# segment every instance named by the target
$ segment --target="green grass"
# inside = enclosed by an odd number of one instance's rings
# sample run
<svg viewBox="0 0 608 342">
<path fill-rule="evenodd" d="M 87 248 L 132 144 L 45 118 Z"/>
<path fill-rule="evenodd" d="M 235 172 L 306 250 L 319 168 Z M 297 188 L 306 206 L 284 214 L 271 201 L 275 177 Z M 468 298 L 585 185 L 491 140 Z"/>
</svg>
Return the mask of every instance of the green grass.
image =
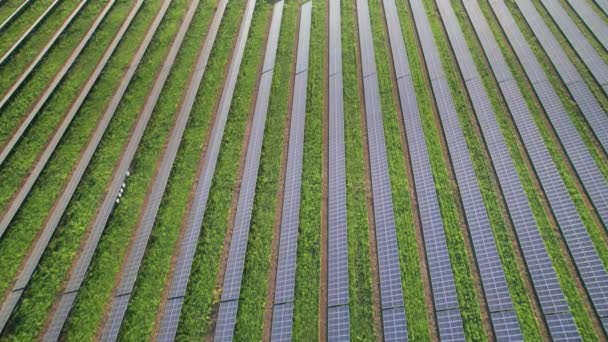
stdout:
<svg viewBox="0 0 608 342">
<path fill-rule="evenodd" d="M 548 56 L 536 38 L 533 32 L 516 6 L 511 6 L 511 11 L 530 47 L 539 61 L 552 85 L 554 89 L 560 98 L 561 102 L 569 116 L 570 119 L 576 127 L 578 132 L 605 178 L 608 179 L 608 160 L 599 141 L 595 138 L 594 134 L 575 101 L 569 93 L 567 88 L 561 79 Z M 581 72 L 581 76 L 587 80 L 587 83 L 594 83 L 594 78 Z M 598 89 L 600 91 L 595 93 L 597 100 L 605 100 L 606 98 L 602 91 Z M 542 127 L 551 127 L 548 118 Z M 561 35 L 556 31 L 554 31 L 554 36 L 558 37 Z"/>
<path fill-rule="evenodd" d="M 298 241 L 293 329 L 292 334 L 294 340 L 318 340 L 319 334 L 320 259 L 320 235 L 322 204 L 323 178 L 323 157 L 326 151 L 323 145 L 323 132 L 325 109 L 325 49 L 328 42 L 326 38 L 326 3 L 318 1 L 312 3 L 312 20 L 311 24 L 306 112 L 304 135 L 302 182 L 301 192 L 300 223 Z"/>
<path fill-rule="evenodd" d="M 263 60 L 264 44 L 271 7 L 264 3 L 257 3 L 245 51 L 239 72 L 238 79 L 222 141 L 222 145 L 212 184 L 198 247 L 176 337 L 177 340 L 203 339 L 207 334 L 219 301 L 219 292 L 216 287 L 225 230 L 228 224 L 233 194 L 238 188 L 237 182 L 245 130 L 249 120 L 260 66 Z M 245 8 L 245 0 L 231 4 L 238 7 Z"/>
<path fill-rule="evenodd" d="M 401 23 L 406 42 L 411 70 L 420 110 L 427 146 L 440 205 L 446 238 L 452 264 L 465 331 L 467 338 L 474 340 L 486 340 L 480 309 L 480 304 L 473 282 L 471 266 L 471 257 L 468 253 L 465 246 L 460 215 L 458 208 L 459 202 L 455 182 L 449 177 L 448 164 L 444 158 L 441 145 L 436 142 L 442 141 L 440 128 L 432 109 L 432 101 L 429 96 L 430 92 L 430 83 L 427 83 L 422 67 L 423 59 L 421 53 L 413 53 L 418 50 L 417 41 L 413 20 L 408 9 L 403 2 L 399 0 L 398 5 L 402 14 Z M 431 25 L 437 40 L 437 27 L 441 24 L 431 17 Z M 449 79 L 452 91 L 459 90 L 458 85 Z M 438 45 L 441 56 L 445 57 L 445 46 Z M 456 107 L 459 113 L 463 111 L 462 103 L 456 102 Z M 443 59 L 444 69 L 446 63 Z M 450 70 L 445 70 L 448 75 Z M 459 98 L 456 94 L 453 98 Z"/>
<path fill-rule="evenodd" d="M 295 38 L 298 25 L 299 4 L 295 1 L 287 1 L 284 6 L 276 63 L 274 68 L 273 79 L 258 174 L 242 283 L 241 293 L 235 330 L 235 340 L 252 341 L 258 341 L 263 339 L 265 309 L 270 277 L 273 231 L 277 206 L 283 206 L 278 200 L 277 194 L 280 188 L 280 182 L 282 174 L 283 148 L 288 149 L 283 136 L 288 123 L 289 101 L 291 89 L 290 85 L 293 75 L 297 42 Z"/>
<path fill-rule="evenodd" d="M 413 185 L 408 177 L 405 147 L 405 137 L 401 127 L 402 121 L 401 112 L 397 110 L 399 99 L 393 91 L 396 87 L 391 78 L 392 73 L 388 37 L 385 33 L 385 21 L 381 1 L 370 1 L 370 12 L 374 42 L 378 78 L 381 97 L 381 104 L 384 120 L 384 128 L 393 198 L 394 211 L 401 263 L 402 281 L 408 321 L 408 337 L 413 340 L 430 340 L 425 298 L 424 283 L 423 285 L 416 235 L 416 229 L 414 219 L 414 209 L 411 202 L 410 189 Z"/>
<path fill-rule="evenodd" d="M 0 55 L 4 55 L 45 11 L 54 0 L 43 0 L 41 1 L 34 1 L 17 17 L 13 21 L 2 33 L 3 38 L 0 42 Z M 68 1 L 59 2 L 42 23 L 31 33 L 33 35 L 40 31 L 45 35 L 47 35 L 47 40 L 63 22 L 63 21 L 76 6 L 79 1 L 73 0 Z M 25 40 L 30 40 L 30 36 Z M 23 46 L 19 48 L 24 49 Z"/>
<path fill-rule="evenodd" d="M 13 195 L 19 188 L 23 180 L 33 166 L 66 112 L 102 56 L 107 46 L 123 20 L 127 5 L 117 5 L 118 10 L 111 10 L 106 20 L 100 26 L 91 40 L 100 44 L 90 44 L 85 48 L 68 74 L 57 88 L 15 147 L 13 152 L 5 161 L 0 169 L 0 178 L 7 181 L 0 182 L 0 208 L 5 209 Z M 58 42 L 58 50 L 54 50 L 48 57 L 38 71 L 22 89 L 16 93 L 12 100 L 0 113 L 0 140 L 3 144 L 8 141 L 39 95 L 43 94 L 48 82 L 61 67 L 68 56 L 78 43 L 102 9 L 104 3 L 95 3 L 84 8 L 82 15 L 77 18 L 69 33 L 65 33 L 67 38 Z"/>
<path fill-rule="evenodd" d="M 56 197 L 62 190 L 65 182 L 70 173 L 71 169 L 96 122 L 98 113 L 90 111 L 78 116 L 66 134 L 64 141 L 69 142 L 58 147 L 52 162 L 48 164 L 44 172 L 8 228 L 0 242 L 1 260 L 5 266 L 0 277 L 0 292 L 4 292 L 10 285 L 20 266 L 21 261 L 28 253 L 31 244 L 40 228 L 44 223 Z M 52 117 L 54 112 L 60 115 L 66 111 L 72 99 L 78 92 L 83 79 L 87 78 L 104 51 L 103 46 L 109 44 L 115 32 L 118 28 L 128 10 L 128 6 L 122 6 L 112 13 L 112 17 L 103 28 L 105 33 L 97 37 L 100 43 L 97 49 L 87 50 L 83 58 L 70 76 L 51 100 L 45 109 L 46 117 L 29 130 L 17 147 L 14 154 L 8 159 L 0 172 L 0 178 L 7 181 L 2 182 L 2 190 L 8 191 L 8 187 L 12 185 L 12 190 L 16 191 L 26 175 L 28 168 L 18 173 L 14 172 L 24 165 L 23 159 L 33 158 L 37 156 L 37 150 L 32 146 L 45 144 L 39 136 L 40 130 L 47 130 L 49 135 L 52 131 L 53 127 L 42 125 L 47 117 Z M 9 195 L 3 194 L 7 202 L 12 192 Z"/>
<path fill-rule="evenodd" d="M 52 304 L 68 271 L 84 230 L 95 211 L 99 202 L 99 194 L 104 188 L 111 174 L 111 169 L 123 145 L 137 110 L 131 109 L 118 114 L 110 126 L 107 136 L 103 139 L 99 152 L 104 153 L 103 157 L 98 153 L 68 209 L 67 214 L 57 231 L 41 261 L 38 269 L 23 296 L 23 300 L 9 323 L 8 336 L 18 339 L 30 339 L 39 334 Z M 106 106 L 125 70 L 158 6 L 144 5 L 127 32 L 128 34 L 118 47 L 101 77 L 84 103 L 72 126 L 66 133 L 65 139 L 59 145 L 53 158 L 32 190 L 32 195 L 26 200 L 24 209 L 21 221 L 23 221 L 19 236 L 23 235 L 26 230 L 33 230 L 30 234 L 34 234 L 50 209 L 53 201 L 62 189 L 63 181 L 78 159 L 80 151 L 87 140 L 94 125 L 100 113 Z M 120 14 L 123 18 L 130 7 L 129 0 L 117 6 L 111 16 Z M 25 222 L 32 219 L 38 220 L 36 224 Z M 112 36 L 111 31 L 107 31 L 108 36 Z M 59 173 L 62 179 L 56 179 Z"/>
<path fill-rule="evenodd" d="M 343 63 L 342 67 L 344 103 L 344 124 L 347 200 L 347 206 L 349 270 L 349 292 L 351 339 L 356 340 L 374 340 L 377 327 L 374 324 L 372 294 L 372 272 L 371 268 L 368 223 L 366 181 L 366 167 L 363 142 L 362 111 L 360 100 L 361 90 L 358 83 L 358 39 L 356 25 L 356 12 L 354 0 L 345 0 L 341 2 L 342 36 L 342 47 Z"/>
<path fill-rule="evenodd" d="M 10 63 L 10 68 L 4 67 L 0 69 L 0 94 L 4 95 L 5 93 L 29 66 L 59 28 L 77 6 L 76 1 L 65 1 L 67 2 L 58 4 L 57 8 L 49 14 L 49 18 L 42 23 L 39 28 L 32 33 L 12 55 L 6 63 Z M 82 14 L 87 12 L 86 8 L 91 7 L 88 3 L 81 10 L 64 32 L 64 33 L 73 32 L 76 27 L 71 28 L 77 21 L 84 22 L 79 19 Z M 77 38 L 68 39 L 74 47 L 78 44 L 80 37 L 84 36 L 84 32 L 76 35 Z M 87 26 L 87 30 L 94 20 L 92 16 L 88 15 L 86 20 Z M 47 53 L 47 57 L 53 51 L 58 54 L 54 45 Z M 99 2 L 92 7 L 98 8 L 103 7 L 104 3 Z M 55 44 L 67 38 L 62 35 Z M 19 32 L 14 38 L 14 40 L 18 39 L 23 32 Z M 10 45 L 0 51 L 6 52 L 14 41 Z M 29 7 L 21 14 L 25 15 L 29 12 Z M 71 50 L 62 52 L 67 57 Z M 35 6 L 38 4 L 35 0 L 30 6 Z M 35 19 L 27 23 L 28 28 Z M 43 65 L 43 61 L 38 65 Z M 35 69 L 40 69 L 40 66 Z"/>
<path fill-rule="evenodd" d="M 222 44 L 218 42 L 230 42 L 238 29 L 240 10 L 233 7 L 226 10 L 199 91 L 171 174 L 148 246 L 145 259 L 140 270 L 137 283 L 123 325 L 122 337 L 130 339 L 147 339 L 151 338 L 157 312 L 163 294 L 162 289 L 169 284 L 168 273 L 172 256 L 175 251 L 175 245 L 186 214 L 193 184 L 197 176 L 197 171 L 208 129 L 212 123 L 214 104 L 221 91 L 222 81 L 232 45 L 228 43 Z M 199 20 L 192 23 L 194 32 L 200 31 L 207 21 Z M 210 1 L 203 6 L 215 6 L 215 2 Z M 184 44 L 193 44 L 189 38 Z"/>
<path fill-rule="evenodd" d="M 551 212 L 546 201 L 537 194 L 542 191 L 534 178 L 534 172 L 526 163 L 527 157 L 524 148 L 518 138 L 517 130 L 509 118 L 508 109 L 500 97 L 493 97 L 494 101 L 501 100 L 502 105 L 500 110 L 497 110 L 497 118 L 519 175 L 550 257 L 552 261 L 561 285 L 581 334 L 585 340 L 598 340 L 596 336 L 583 300 L 583 295 L 577 288 L 574 279 L 577 275 L 570 272 L 564 258 L 568 253 L 560 247 L 557 229 L 550 221 Z M 523 71 L 517 63 L 516 58 L 492 13 L 491 8 L 484 4 L 480 6 L 488 19 L 488 22 L 504 55 L 521 87 L 523 78 Z M 530 93 L 522 90 L 532 114 L 538 116 L 538 109 L 531 98 Z M 489 93 L 498 93 L 498 88 L 495 82 L 488 82 L 487 74 L 482 74 L 486 86 L 490 89 Z M 478 49 L 472 49 L 478 62 L 481 58 L 482 50 L 480 45 L 477 41 Z M 462 18 L 464 11 L 463 6 L 459 3 L 455 8 Z M 465 25 L 470 29 L 471 25 Z M 568 188 L 573 193 L 572 188 Z"/>
</svg>

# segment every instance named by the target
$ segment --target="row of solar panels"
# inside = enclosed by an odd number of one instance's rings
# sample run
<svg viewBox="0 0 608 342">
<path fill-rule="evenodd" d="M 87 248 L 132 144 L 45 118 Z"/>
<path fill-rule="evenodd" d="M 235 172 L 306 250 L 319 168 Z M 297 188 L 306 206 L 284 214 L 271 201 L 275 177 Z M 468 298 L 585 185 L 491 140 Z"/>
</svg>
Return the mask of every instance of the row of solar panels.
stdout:
<svg viewBox="0 0 608 342">
<path fill-rule="evenodd" d="M 312 1 L 301 6 L 296 64 L 290 124 L 287 161 L 285 176 L 280 231 L 277 273 L 275 282 L 271 337 L 271 341 L 292 341 L 293 310 L 295 291 L 296 265 L 298 238 L 303 154 L 308 74 L 308 67 L 312 6 Z"/>
<path fill-rule="evenodd" d="M 327 335 L 329 340 L 338 341 L 350 340 L 349 287 L 348 250 L 346 194 L 345 148 L 344 133 L 344 117 L 341 32 L 341 7 L 340 0 L 329 1 L 329 26 L 328 107 L 328 181 L 327 227 L 328 231 L 327 300 Z"/>
<path fill-rule="evenodd" d="M 232 231 L 227 264 L 223 279 L 222 292 L 215 332 L 214 341 L 232 341 L 235 327 L 249 234 L 254 199 L 257 181 L 257 177 L 264 135 L 265 124 L 273 77 L 273 70 L 275 63 L 284 2 L 279 0 L 274 6 L 267 42 L 264 60 L 258 86 L 257 97 L 253 114 L 251 131 L 247 147 L 245 162 Z"/>
<path fill-rule="evenodd" d="M 440 10 L 489 149 L 496 149 L 496 153 L 491 153 L 528 267 L 537 267 L 531 275 L 552 335 L 554 337 L 573 337 L 577 332 L 560 289 L 546 251 L 536 227 L 524 193 L 495 120 L 486 94 L 448 1 L 440 1 Z M 497 338 L 520 338 L 517 332 L 520 330 L 514 315 L 504 276 L 471 164 L 461 131 L 459 135 L 457 132 L 460 129 L 439 58 L 421 2 L 412 6 L 429 73 L 445 130 L 456 135 L 450 139 L 447 135 L 451 158 L 463 162 L 454 165 L 485 290 L 492 289 L 492 293 L 485 291 Z M 441 339 L 458 339 L 464 336 L 430 167 L 415 102 L 415 98 L 407 64 L 407 57 L 398 23 L 398 19 L 393 0 L 384 0 L 385 8 L 395 8 L 395 11 L 385 10 L 388 26 L 402 108 L 406 124 L 408 142 L 412 153 L 412 163 L 417 195 L 431 194 L 424 196 L 428 204 L 426 207 L 419 197 L 420 212 L 425 234 L 426 247 Z M 362 71 L 365 94 L 369 141 L 370 142 L 370 162 L 372 163 L 372 191 L 374 196 L 374 213 L 376 218 L 376 233 L 378 238 L 381 296 L 386 339 L 401 339 L 406 332 L 394 219 L 392 218 L 392 201 L 388 176 L 386 154 L 367 1 L 358 1 L 359 32 L 362 46 Z M 562 107 L 559 106 L 559 100 L 552 87 L 514 24 L 504 3 L 492 0 L 491 4 L 503 27 L 509 28 L 505 31 L 548 113 L 557 113 L 559 117 L 549 116 L 590 196 L 603 219 L 601 208 L 606 208 L 605 192 L 602 187 L 607 186 L 597 168 Z M 341 206 L 336 207 L 336 226 L 330 225 L 330 246 L 339 247 L 332 258 L 332 247 L 329 256 L 329 267 L 342 271 L 335 274 L 343 277 L 336 282 L 329 281 L 329 294 L 336 293 L 328 297 L 329 314 L 329 336 L 348 338 L 348 271 L 347 260 L 341 256 L 347 255 L 345 191 L 329 192 L 337 195 L 335 202 L 330 201 L 330 208 L 332 203 L 343 203 L 342 211 Z M 584 243 L 589 249 L 570 250 L 587 286 L 593 303 L 601 318 L 605 318 L 606 303 L 605 303 L 606 273 L 571 201 L 556 214 L 561 229 L 566 232 L 566 243 Z M 524 106 L 523 99 L 475 2 L 465 1 L 465 5 L 519 129 L 527 129 L 533 124 L 530 114 Z M 566 58 L 558 59 L 560 53 L 563 52 L 542 21 L 534 20 L 535 11 L 527 0 L 517 1 L 523 12 L 546 50 L 548 47 L 557 48 L 557 56 L 549 54 L 562 78 L 569 72 L 574 78 L 572 82 L 565 81 L 588 119 L 593 118 L 599 124 L 605 124 L 605 115 L 601 116 L 594 104 L 586 113 L 585 106 L 596 101 L 572 65 Z M 339 1 L 330 2 L 330 84 L 336 96 L 329 97 L 336 107 L 336 118 L 342 117 L 341 46 L 340 45 Z M 66 318 L 80 283 L 83 279 L 89 262 L 114 202 L 114 194 L 123 185 L 123 177 L 116 177 L 111 191 L 109 192 L 103 207 L 103 214 L 96 220 L 96 230 L 100 234 L 91 234 L 98 237 L 87 242 L 87 248 L 81 258 L 86 266 L 71 276 L 76 279 L 75 289 L 68 289 L 63 297 L 69 300 L 67 306 L 61 306 L 65 311 Z M 530 154 L 539 153 L 547 158 L 536 160 L 532 158 L 536 172 L 543 169 L 548 176 L 556 172 L 537 129 L 526 139 L 526 134 L 521 135 Z M 138 255 L 128 260 L 136 260 L 130 273 L 128 268 L 121 277 L 133 287 L 141 258 L 158 208 L 151 210 L 150 219 L 142 223 L 148 234 L 138 234 L 138 242 L 133 252 Z M 338 154 L 334 154 L 336 163 L 331 165 L 331 138 L 343 136 L 343 120 L 334 120 L 336 130 L 330 130 L 330 170 L 339 171 L 342 163 L 342 176 L 334 180 L 337 187 L 344 183 L 343 163 L 344 163 L 343 142 L 336 144 Z M 187 269 L 185 278 L 177 277 L 182 282 L 174 286 L 184 289 L 181 295 L 170 296 L 170 303 L 173 299 L 181 307 L 195 246 L 183 245 L 180 254 L 187 250 L 191 251 L 184 254 L 184 264 Z M 26 279 L 17 283 L 13 295 L 5 303 L 15 307 L 40 257 L 28 260 L 28 265 L 23 273 Z M 166 162 L 166 167 L 161 167 L 161 186 L 158 191 L 153 191 L 159 205 L 173 160 Z M 231 314 L 226 316 L 228 323 L 217 326 L 234 326 L 237 305 L 226 303 L 227 309 L 223 311 Z M 269 93 L 274 56 L 266 60 L 262 80 L 267 73 L 269 76 L 265 92 Z M 175 329 L 180 312 L 169 304 L 167 321 Z M 115 307 L 121 310 L 127 309 L 128 296 L 122 296 L 131 292 L 119 293 Z M 239 281 L 229 282 L 237 287 L 235 299 L 238 299 L 238 293 L 240 289 L 240 277 L 242 277 L 242 265 L 236 268 L 234 278 Z M 280 27 L 280 16 L 274 16 L 270 36 L 278 40 L 278 28 Z M 305 67 L 296 72 L 296 85 L 299 78 L 305 90 L 306 77 Z M 295 265 L 295 242 L 298 236 L 288 235 L 292 242 L 289 245 L 292 256 L 291 261 Z M 117 176 L 126 173 L 130 164 L 128 156 L 118 169 Z M 40 256 L 50 238 L 55 227 L 44 232 L 49 232 L 48 238 L 43 237 L 38 244 L 42 243 Z M 565 190 L 548 197 L 561 204 Z M 249 144 L 251 148 L 261 148 L 264 121 L 260 127 L 259 144 Z M 251 204 L 242 206 L 249 212 L 253 199 L 251 194 L 242 198 Z M 165 81 L 156 81 L 156 100 Z M 257 165 L 252 169 L 253 189 L 255 189 L 255 177 L 257 175 Z M 170 71 L 172 59 L 167 59 L 163 70 Z M 133 137 L 129 146 L 137 146 L 141 138 Z M 139 125 L 142 134 L 148 120 L 140 120 Z M 74 189 L 82 175 L 72 178 L 69 184 L 74 184 Z M 527 126 L 519 125 L 518 117 L 527 118 Z M 236 259 L 243 261 L 245 248 L 241 242 L 239 252 L 243 257 Z M 572 88 L 580 91 L 582 101 L 578 101 Z M 543 182 L 543 177 L 539 175 L 543 188 L 556 183 Z M 601 133 L 606 133 L 594 126 L 599 140 L 602 141 Z M 290 320 L 282 320 L 281 331 L 286 325 L 291 326 Z M 287 291 L 293 287 L 293 279 L 285 284 Z M 174 43 L 175 54 L 181 43 L 179 38 Z M 78 163 L 83 172 L 89 162 Z M 332 229 L 342 226 L 342 231 L 334 231 L 334 239 L 332 240 Z M 61 196 L 69 201 L 73 192 Z M 552 180 L 563 186 L 561 179 L 555 177 Z M 120 326 L 121 319 L 108 321 Z M 204 204 L 198 214 L 202 222 Z M 130 18 L 135 15 L 139 7 L 134 7 Z M 67 205 L 67 202 L 59 212 L 58 220 Z M 155 100 L 150 101 L 150 112 L 153 109 Z M 148 34 L 151 37 L 156 30 L 151 28 Z M 220 119 L 216 126 L 224 130 Z M 499 283 L 486 283 L 485 278 Z M 233 73 L 236 82 L 237 66 Z M 114 98 L 119 102 L 123 94 Z M 241 39 L 243 49 L 246 39 Z M 133 73 L 138 63 L 131 67 Z M 93 152 L 98 142 L 88 146 L 93 146 Z M 129 82 L 123 82 L 125 90 Z M 230 101 L 224 107 L 228 111 Z M 157 24 L 163 16 L 159 14 Z M 144 52 L 147 43 L 142 44 Z M 275 7 L 275 12 L 283 5 Z M 505 165 L 505 170 L 497 165 Z M 241 240 L 246 244 L 246 236 Z M 332 317 L 337 318 L 332 325 Z M 299 186 L 296 196 L 299 199 Z M 593 195 L 593 189 L 599 189 Z M 117 329 L 110 329 L 117 334 Z M 248 222 L 242 226 L 246 229 Z M 166 5 L 161 12 L 166 11 Z M 109 113 L 110 118 L 114 110 Z M 307 11 L 304 6 L 303 13 Z M 204 185 L 201 192 L 204 193 Z"/>
</svg>

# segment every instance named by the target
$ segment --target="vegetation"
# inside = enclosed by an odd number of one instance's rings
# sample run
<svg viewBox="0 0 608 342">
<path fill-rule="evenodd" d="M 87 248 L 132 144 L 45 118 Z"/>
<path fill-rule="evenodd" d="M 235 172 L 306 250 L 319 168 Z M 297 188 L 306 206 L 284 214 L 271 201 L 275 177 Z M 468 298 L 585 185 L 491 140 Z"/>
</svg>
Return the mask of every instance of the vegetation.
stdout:
<svg viewBox="0 0 608 342">
<path fill-rule="evenodd" d="M 294 340 L 317 340 L 319 335 L 320 269 L 321 261 L 320 256 L 322 208 L 323 174 L 323 160 L 327 148 L 324 144 L 322 135 L 324 123 L 325 109 L 325 81 L 327 74 L 325 66 L 325 49 L 328 43 L 326 25 L 326 17 L 327 3 L 315 0 L 312 5 L 311 32 L 308 73 L 307 97 L 304 136 L 302 180 L 300 215 L 300 225 L 297 250 L 296 285 L 295 289 L 293 335 Z"/>
<path fill-rule="evenodd" d="M 346 171 L 347 205 L 349 272 L 349 293 L 351 338 L 355 340 L 373 340 L 376 336 L 374 331 L 380 327 L 374 326 L 372 291 L 372 267 L 370 259 L 371 254 L 369 245 L 370 231 L 367 208 L 368 193 L 367 189 L 365 151 L 363 126 L 364 118 L 364 113 L 361 100 L 362 94 L 362 86 L 360 82 L 360 69 L 355 0 L 342 0 L 341 4 L 342 50 L 343 63 L 342 67 L 344 103 L 344 128 Z"/>
</svg>

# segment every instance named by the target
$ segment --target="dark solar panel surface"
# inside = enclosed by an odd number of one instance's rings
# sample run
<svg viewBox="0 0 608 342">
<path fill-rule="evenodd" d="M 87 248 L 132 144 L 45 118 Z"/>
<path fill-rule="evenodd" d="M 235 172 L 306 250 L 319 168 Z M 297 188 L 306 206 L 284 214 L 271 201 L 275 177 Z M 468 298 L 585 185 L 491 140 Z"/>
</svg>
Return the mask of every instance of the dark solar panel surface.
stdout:
<svg viewBox="0 0 608 342">
<path fill-rule="evenodd" d="M 592 32 L 596 39 L 598 39 L 605 49 L 608 49 L 608 27 L 601 17 L 591 8 L 591 4 L 588 3 L 584 0 L 568 0 L 569 5 L 573 8 L 578 15 L 589 29 Z"/>
<path fill-rule="evenodd" d="M 509 41 L 513 44 L 515 52 L 521 62 L 526 74 L 530 76 L 534 90 L 561 142 L 582 183 L 605 226 L 608 227 L 608 184 L 605 179 L 563 106 L 559 97 L 556 93 L 531 49 L 526 43 L 522 34 L 514 25 L 508 25 L 505 32 Z M 513 23 L 513 19 L 504 4 L 493 3 L 493 7 L 501 22 L 508 23 Z M 598 113 L 598 121 L 608 127 L 608 117 L 603 113 Z M 528 4 L 532 7 L 525 8 L 526 12 L 534 11 L 533 4 Z M 608 137 L 608 130 L 600 134 Z M 549 32 L 545 32 L 547 36 L 551 36 Z M 533 18 L 537 20 L 541 18 Z"/>
<path fill-rule="evenodd" d="M 296 270 L 297 247 L 298 237 L 300 205 L 300 198 L 306 105 L 308 64 L 312 2 L 307 2 L 301 8 L 295 76 L 293 92 L 293 100 L 290 127 L 288 152 L 286 169 L 280 232 L 278 262 L 275 287 L 272 328 L 272 341 L 289 341 L 291 337 Z"/>
<path fill-rule="evenodd" d="M 291 341 L 292 337 L 293 311 L 293 302 L 286 303 L 278 304 L 275 303 L 273 311 L 272 322 L 271 341 L 276 342 L 286 342 Z"/>
<path fill-rule="evenodd" d="M 515 81 L 512 78 L 499 83 L 504 98 L 510 111 L 549 202 L 571 253 L 595 307 L 601 317 L 605 317 L 607 298 L 605 291 L 608 291 L 608 277 L 580 218 L 550 155 L 525 103 L 524 99 Z M 557 312 L 564 311 L 561 301 L 561 293 L 557 291 L 557 287 L 550 283 L 542 287 L 535 283 L 535 287 L 546 317 L 549 313 L 546 308 L 554 308 Z M 476 31 L 480 32 L 489 30 L 486 22 L 482 18 L 481 11 L 475 1 L 465 1 L 465 5 Z M 532 264 L 528 263 L 529 273 L 533 275 L 547 267 L 541 264 Z M 489 58 L 491 68 L 505 63 L 502 57 L 497 59 Z M 483 47 L 497 44 L 494 40 L 481 39 Z M 553 296 L 560 301 L 553 303 Z M 527 245 L 522 242 L 522 250 Z M 594 294 L 592 289 L 599 291 Z"/>
<path fill-rule="evenodd" d="M 384 133 L 383 119 L 380 102 L 380 94 L 376 70 L 372 31 L 367 0 L 357 0 L 357 13 L 361 54 L 361 60 L 368 143 L 374 216 L 377 254 L 378 259 L 381 305 L 385 330 L 389 328 L 387 336 L 392 337 L 400 335 L 407 339 L 407 327 L 404 307 L 399 255 L 393 209 L 392 195 Z"/>
<path fill-rule="evenodd" d="M 434 302 L 439 333 L 441 340 L 464 339 L 464 332 L 458 304 L 458 300 L 443 226 L 430 164 L 424 140 L 424 134 L 421 128 L 416 130 L 415 135 L 408 133 L 408 139 L 417 142 L 409 147 L 419 152 L 412 153 L 412 163 L 416 185 L 416 190 L 423 231 Z M 443 120 L 452 118 L 452 123 L 457 119 L 439 56 L 422 1 L 415 0 L 411 2 L 411 6 L 424 57 L 429 74 L 441 75 L 431 80 L 436 104 Z M 420 121 L 417 111 L 403 118 L 407 124 L 407 119 Z M 416 109 L 415 99 L 411 98 L 408 102 L 407 108 Z M 413 94 L 413 87 L 408 84 L 408 93 Z M 448 128 L 449 121 L 443 124 L 446 131 L 453 128 Z M 404 110 L 404 116 L 410 112 Z M 401 95 L 402 101 L 405 96 Z M 408 76 L 407 80 L 411 82 Z"/>
<path fill-rule="evenodd" d="M 216 120 L 211 131 L 204 163 L 200 172 L 191 208 L 183 237 L 181 241 L 176 264 L 171 278 L 167 303 L 163 311 L 159 333 L 163 341 L 172 341 L 175 335 L 183 301 L 186 292 L 192 265 L 195 254 L 210 188 L 213 177 L 226 122 L 238 76 L 239 71 L 255 6 L 255 0 L 249 0 L 246 6 L 224 85 L 217 111 Z M 228 1 L 222 1 L 220 8 L 217 16 L 221 17 Z M 214 29 L 220 23 L 214 23 Z"/>
<path fill-rule="evenodd" d="M 29 27 L 7 51 L 0 58 L 0 65 L 3 65 L 8 59 L 21 45 L 24 41 L 28 39 L 30 34 L 36 30 L 47 18 L 50 14 L 57 6 L 61 2 L 58 0 L 54 0 L 47 8 Z"/>
<path fill-rule="evenodd" d="M 350 341 L 349 305 L 338 306 L 328 307 L 328 323 L 327 321 L 328 329 L 327 335 L 328 337 L 328 341 L 332 341 L 346 342 Z"/>
<path fill-rule="evenodd" d="M 328 311 L 327 334 L 330 340 L 349 340 L 349 292 L 346 193 L 343 93 L 342 64 L 341 24 L 340 1 L 329 1 L 329 40 L 328 117 L 328 209 L 327 217 L 328 223 L 328 246 L 327 301 Z"/>
<path fill-rule="evenodd" d="M 587 40 L 580 30 L 561 6 L 558 1 L 552 0 L 539 0 L 557 25 L 561 31 L 596 79 L 605 88 L 608 84 L 608 65 L 603 61 L 598 53 Z M 518 5 L 529 3 L 530 0 L 515 0 Z M 522 7 L 522 12 L 525 10 Z"/>
<path fill-rule="evenodd" d="M 519 5 L 524 17 L 534 32 L 538 40 L 557 71 L 591 127 L 605 151 L 608 151 L 608 117 L 595 97 L 587 86 L 579 72 L 561 47 L 559 43 L 532 4 L 528 1 L 521 1 Z M 513 37 L 512 40 L 524 39 L 514 25 L 514 21 L 503 2 L 493 2 L 492 5 L 495 9 L 498 19 L 509 29 L 506 30 L 507 35 Z M 576 2 L 580 0 L 570 0 Z"/>
<path fill-rule="evenodd" d="M 224 275 L 222 293 L 220 305 L 220 314 L 217 321 L 215 341 L 222 341 L 233 334 L 235 324 L 247 247 L 252 212 L 265 126 L 266 117 L 272 82 L 274 66 L 284 2 L 280 1 L 274 5 L 272 20 L 269 32 L 264 61 L 265 70 L 260 77 L 256 102 L 253 115 L 251 131 L 248 143 L 245 163 L 236 211 L 226 270 Z M 222 312 L 222 306 L 228 306 L 229 308 Z M 269 65 L 268 61 L 273 61 Z M 231 309 L 235 305 L 235 310 Z"/>
<path fill-rule="evenodd" d="M 496 337 L 502 340 L 504 336 L 522 340 L 521 334 L 494 237 L 470 156 L 468 152 L 464 135 L 458 121 L 457 115 L 454 111 L 450 117 L 452 122 L 448 127 L 446 137 L 461 197 L 477 263 L 479 270 L 486 302 L 491 315 L 498 312 L 502 313 L 500 320 L 496 321 L 492 319 L 492 323 L 500 323 L 500 326 L 493 324 Z M 459 66 L 465 77 L 467 90 L 474 106 L 475 111 L 491 111 L 491 106 L 485 90 L 479 81 L 480 77 L 468 48 L 467 44 L 449 0 L 438 0 L 438 7 Z"/>
<path fill-rule="evenodd" d="M 167 1 L 161 8 L 154 21 L 148 30 L 129 67 L 96 129 L 94 134 L 81 157 L 78 164 L 51 215 L 54 219 L 52 224 L 57 225 L 77 187 L 100 141 L 141 61 L 143 56 L 164 16 L 171 2 Z M 52 317 L 49 328 L 44 336 L 44 340 L 51 341 L 57 340 L 74 301 L 78 290 L 84 278 L 103 230 L 104 226 L 94 225 L 80 254 L 66 286 Z M 106 195 L 105 205 L 111 209 L 114 204 L 116 193 Z M 126 151 L 127 155 L 133 154 L 138 142 L 129 146 Z M 133 132 L 144 131 L 147 121 L 145 117 L 139 129 Z M 115 178 L 113 182 L 118 186 L 122 185 L 123 177 Z M 115 175 L 125 175 L 116 172 Z"/>
</svg>

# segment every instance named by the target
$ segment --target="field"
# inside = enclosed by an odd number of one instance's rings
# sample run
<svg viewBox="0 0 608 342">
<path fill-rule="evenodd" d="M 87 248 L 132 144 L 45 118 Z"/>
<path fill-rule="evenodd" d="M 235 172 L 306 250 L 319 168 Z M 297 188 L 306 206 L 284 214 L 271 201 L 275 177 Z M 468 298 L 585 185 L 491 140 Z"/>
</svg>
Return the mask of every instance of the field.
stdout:
<svg viewBox="0 0 608 342">
<path fill-rule="evenodd" d="M 180 0 L 0 0 L 0 341 L 61 340 L 261 341 L 392 340 L 552 340 L 563 335 L 588 341 L 608 340 L 608 46 L 608 7 L 603 0 Z"/>
</svg>

